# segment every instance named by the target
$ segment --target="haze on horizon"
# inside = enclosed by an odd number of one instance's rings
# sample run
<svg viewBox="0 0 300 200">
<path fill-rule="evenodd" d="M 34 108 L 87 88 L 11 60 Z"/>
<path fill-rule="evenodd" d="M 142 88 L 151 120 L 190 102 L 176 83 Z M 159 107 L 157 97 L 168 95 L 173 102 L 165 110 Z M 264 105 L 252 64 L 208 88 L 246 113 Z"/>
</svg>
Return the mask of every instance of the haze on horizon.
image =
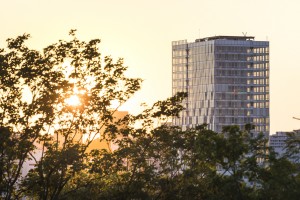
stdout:
<svg viewBox="0 0 300 200">
<path fill-rule="evenodd" d="M 254 0 L 250 1 L 232 0 L 188 0 L 184 1 L 176 0 L 153 1 L 137 0 L 76 0 L 54 0 L 50 1 L 32 0 L 0 0 L 1 5 L 0 12 L 1 21 L 0 48 L 5 47 L 7 38 L 15 37 L 26 32 L 32 35 L 29 43 L 32 48 L 41 49 L 61 39 L 67 39 L 69 29 L 77 29 L 79 38 L 85 40 L 100 38 L 102 55 L 110 55 L 114 58 L 123 57 L 128 69 L 128 76 L 144 78 L 144 82 L 141 89 L 124 108 L 131 112 L 137 112 L 140 104 L 144 102 L 150 105 L 154 102 L 171 96 L 172 83 L 171 78 L 171 41 L 184 40 L 193 41 L 198 38 L 220 35 L 241 35 L 246 32 L 248 36 L 255 36 L 255 40 L 270 40 L 270 103 L 271 135 L 277 131 L 291 131 L 295 129 L 300 129 L 300 122 L 291 117 L 300 117 L 300 94 L 299 83 L 300 65 L 297 61 L 300 43 L 300 29 L 298 25 L 300 1 L 294 0 L 285 1 L 275 0 Z"/>
</svg>

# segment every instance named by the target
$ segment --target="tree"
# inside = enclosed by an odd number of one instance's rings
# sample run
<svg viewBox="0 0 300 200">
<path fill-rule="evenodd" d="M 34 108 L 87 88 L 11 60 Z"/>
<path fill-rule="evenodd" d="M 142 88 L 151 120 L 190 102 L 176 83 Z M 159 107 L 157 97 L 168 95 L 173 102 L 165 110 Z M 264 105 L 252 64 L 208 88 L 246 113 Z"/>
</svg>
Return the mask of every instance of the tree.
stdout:
<svg viewBox="0 0 300 200">
<path fill-rule="evenodd" d="M 297 131 L 293 132 L 292 132 L 287 135 L 288 137 L 287 141 L 286 142 L 286 151 L 285 156 L 297 163 L 299 163 L 300 161 L 300 133 Z"/>
<path fill-rule="evenodd" d="M 286 151 L 284 156 L 278 156 L 276 152 L 272 149 L 270 149 L 269 158 L 266 167 L 260 171 L 259 175 L 261 187 L 257 189 L 257 194 L 259 198 L 264 199 L 298 199 L 300 194 L 300 170 L 298 160 L 299 162 L 299 138 L 297 137 L 297 133 L 291 133 L 286 143 Z"/>
<path fill-rule="evenodd" d="M 299 167 L 297 164 L 290 162 L 286 157 L 276 158 L 275 153 L 271 151 L 270 158 L 268 162 L 268 166 L 266 168 L 262 169 L 259 175 L 261 182 L 260 187 L 256 189 L 257 198 L 262 199 L 273 199 L 277 200 L 284 199 L 298 199 L 300 194 L 300 178 Z"/>
<path fill-rule="evenodd" d="M 29 159 L 36 159 L 36 166 L 23 181 L 23 189 L 27 190 L 27 195 L 37 196 L 41 199 L 57 199 L 63 188 L 75 174 L 85 168 L 86 155 L 85 150 L 94 138 L 106 127 L 112 122 L 116 108 L 112 108 L 112 102 L 117 102 L 119 106 L 128 100 L 140 87 L 141 79 L 129 78 L 123 75 L 127 68 L 123 64 L 123 59 L 118 59 L 115 63 L 109 55 L 102 59 L 98 46 L 100 39 L 91 40 L 87 42 L 78 40 L 75 34 L 75 30 L 70 31 L 71 40 L 67 41 L 62 40 L 45 48 L 42 52 L 30 49 L 25 43 L 30 36 L 25 34 L 14 39 L 8 39 L 8 48 L 0 50 L 0 125 L 1 137 L 3 142 L 0 147 L 0 161 L 1 165 L 0 174 L 0 192 L 5 199 L 18 198 L 22 191 L 17 185 L 22 180 L 21 173 L 24 162 Z M 38 160 L 31 153 L 39 142 L 42 147 L 42 157 Z M 58 137 L 64 138 L 58 141 Z M 105 137 L 103 133 L 100 137 Z"/>
<path fill-rule="evenodd" d="M 268 151 L 267 144 L 268 140 L 261 134 L 253 136 L 250 131 L 254 128 L 251 124 L 245 126 L 245 130 L 240 130 L 238 126 L 224 126 L 222 132 L 224 139 L 221 145 L 221 152 L 222 158 L 218 164 L 221 168 L 220 172 L 215 178 L 216 192 L 213 197 L 217 199 L 223 197 L 223 199 L 255 199 L 256 187 L 261 185 L 261 177 L 259 177 L 260 172 L 264 169 L 265 165 L 268 161 Z"/>
<path fill-rule="evenodd" d="M 81 192 L 94 191 L 101 191 L 94 199 L 102 198 L 107 199 L 122 199 L 139 198 L 143 199 L 158 196 L 160 184 L 160 180 L 177 173 L 180 168 L 179 161 L 179 152 L 176 150 L 183 144 L 177 144 L 181 131 L 177 128 L 164 125 L 168 118 L 178 114 L 182 109 L 180 103 L 186 95 L 184 93 L 180 93 L 164 101 L 160 101 L 154 104 L 152 108 L 147 109 L 137 116 L 128 115 L 125 119 L 119 121 L 113 129 L 119 129 L 115 132 L 121 133 L 122 137 L 113 141 L 118 145 L 118 149 L 112 152 L 102 151 L 97 150 L 93 152 L 93 159 L 91 163 L 89 169 L 90 176 L 98 180 L 92 184 L 87 184 L 88 181 L 84 183 L 83 191 L 81 190 L 73 191 L 71 199 L 75 196 L 82 196 Z M 163 126 L 155 127 L 156 122 L 161 122 Z"/>
</svg>

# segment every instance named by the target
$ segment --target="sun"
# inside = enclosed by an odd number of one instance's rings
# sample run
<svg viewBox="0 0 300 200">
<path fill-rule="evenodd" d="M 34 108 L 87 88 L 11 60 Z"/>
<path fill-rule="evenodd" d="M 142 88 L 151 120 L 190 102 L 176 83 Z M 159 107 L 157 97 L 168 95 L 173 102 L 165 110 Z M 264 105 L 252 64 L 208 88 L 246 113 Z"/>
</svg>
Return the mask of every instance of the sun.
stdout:
<svg viewBox="0 0 300 200">
<path fill-rule="evenodd" d="M 76 72 L 75 67 L 71 65 L 71 61 L 66 59 L 62 65 L 63 72 L 66 79 L 70 84 L 74 84 L 73 89 L 73 91 L 68 98 L 63 101 L 69 106 L 73 106 L 74 107 L 79 106 L 85 103 L 83 98 L 82 97 L 86 95 L 96 86 L 95 77 L 88 75 L 86 75 L 79 81 L 77 77 L 70 77 L 72 73 Z M 82 69 L 86 69 L 86 66 L 83 66 Z"/>
<path fill-rule="evenodd" d="M 74 94 L 74 95 L 71 96 L 67 99 L 65 99 L 65 103 L 69 105 L 70 106 L 79 106 L 81 104 L 80 100 L 78 96 Z"/>
</svg>

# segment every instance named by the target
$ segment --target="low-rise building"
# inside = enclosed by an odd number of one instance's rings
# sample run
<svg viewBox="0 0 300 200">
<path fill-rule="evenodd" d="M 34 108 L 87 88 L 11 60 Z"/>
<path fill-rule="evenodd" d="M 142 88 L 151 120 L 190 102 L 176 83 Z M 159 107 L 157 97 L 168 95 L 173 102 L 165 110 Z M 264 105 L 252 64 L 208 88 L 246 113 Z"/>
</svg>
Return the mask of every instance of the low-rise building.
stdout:
<svg viewBox="0 0 300 200">
<path fill-rule="evenodd" d="M 289 132 L 280 131 L 275 134 L 269 136 L 269 146 L 273 148 L 273 149 L 276 153 L 278 157 L 281 157 L 286 155 L 288 149 L 287 148 L 287 144 L 288 140 L 293 139 L 292 137 L 299 137 L 300 135 L 300 129 L 298 130 L 296 130 Z M 300 162 L 300 153 L 296 154 L 294 154 L 293 157 L 290 157 L 290 160 L 294 162 Z M 299 144 L 295 144 L 298 148 L 300 151 L 300 147 Z"/>
</svg>

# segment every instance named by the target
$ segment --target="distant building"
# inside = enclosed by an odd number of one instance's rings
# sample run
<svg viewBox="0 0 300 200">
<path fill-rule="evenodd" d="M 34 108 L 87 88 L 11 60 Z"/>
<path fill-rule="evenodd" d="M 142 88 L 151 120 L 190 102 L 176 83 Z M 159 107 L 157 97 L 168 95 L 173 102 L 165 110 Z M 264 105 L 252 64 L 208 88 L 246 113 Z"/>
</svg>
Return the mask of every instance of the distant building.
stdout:
<svg viewBox="0 0 300 200">
<path fill-rule="evenodd" d="M 295 130 L 292 132 L 276 132 L 276 134 L 270 135 L 269 138 L 269 146 L 273 148 L 273 149 L 277 154 L 278 157 L 281 157 L 285 155 L 287 151 L 286 146 L 287 148 L 287 143 L 286 143 L 290 138 L 290 136 L 288 136 L 292 134 L 296 137 L 300 137 L 300 130 Z M 300 153 L 293 155 L 293 157 L 289 159 L 294 162 L 300 162 Z M 298 148 L 300 151 L 300 146 L 298 145 L 296 145 Z"/>
<path fill-rule="evenodd" d="M 185 40 L 177 41 L 172 42 L 172 94 L 183 91 L 188 93 L 188 97 L 183 103 L 186 108 L 186 111 L 181 112 L 180 117 L 173 119 L 173 125 L 181 126 L 184 128 L 190 128 L 205 123 L 209 124 L 209 128 L 214 131 L 221 132 L 223 126 L 237 124 L 243 129 L 245 124 L 255 124 L 255 133 L 261 132 L 268 136 L 269 132 L 269 41 L 255 41 L 254 37 L 242 36 L 216 36 L 198 39 L 193 42 L 189 43 Z"/>
<path fill-rule="evenodd" d="M 287 132 L 282 132 L 276 132 L 276 134 L 270 135 L 269 138 L 269 146 L 273 148 L 274 150 L 278 155 L 279 156 L 283 156 L 286 151 L 285 149 L 286 145 L 286 142 L 288 138 Z"/>
</svg>

